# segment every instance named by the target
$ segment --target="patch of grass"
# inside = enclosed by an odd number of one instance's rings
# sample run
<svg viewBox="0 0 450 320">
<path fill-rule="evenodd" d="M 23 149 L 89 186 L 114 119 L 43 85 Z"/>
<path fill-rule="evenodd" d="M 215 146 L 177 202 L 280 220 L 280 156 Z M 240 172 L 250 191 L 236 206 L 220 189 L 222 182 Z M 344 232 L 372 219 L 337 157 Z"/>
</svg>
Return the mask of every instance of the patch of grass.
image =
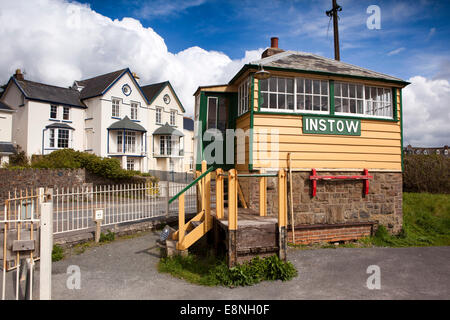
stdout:
<svg viewBox="0 0 450 320">
<path fill-rule="evenodd" d="M 63 259 L 65 255 L 64 253 L 64 249 L 60 246 L 55 244 L 53 247 L 52 254 L 52 261 L 54 262 L 59 261 Z"/>
<path fill-rule="evenodd" d="M 110 231 L 111 230 L 107 230 L 107 233 L 105 234 L 102 232 L 101 232 L 99 241 L 103 243 L 111 242 L 115 240 L 115 233 Z"/>
<path fill-rule="evenodd" d="M 180 278 L 192 283 L 208 286 L 215 286 L 220 285 L 229 287 L 244 286 L 252 285 L 267 280 L 271 281 L 276 280 L 288 281 L 297 276 L 297 271 L 291 263 L 280 260 L 277 256 L 273 256 L 262 259 L 257 257 L 246 263 L 239 264 L 232 268 L 228 268 L 224 260 L 220 260 L 211 255 L 210 256 L 202 257 L 191 254 L 186 257 L 177 256 L 171 257 L 165 257 L 161 259 L 158 265 L 158 271 L 170 274 L 178 278 Z"/>
<path fill-rule="evenodd" d="M 393 236 L 389 234 L 384 226 L 380 226 L 375 235 L 370 240 L 375 246 L 401 247 L 416 246 L 446 246 L 450 245 L 450 195 L 444 194 L 412 193 L 404 193 L 403 198 L 403 227 L 402 231 L 399 235 Z"/>
</svg>

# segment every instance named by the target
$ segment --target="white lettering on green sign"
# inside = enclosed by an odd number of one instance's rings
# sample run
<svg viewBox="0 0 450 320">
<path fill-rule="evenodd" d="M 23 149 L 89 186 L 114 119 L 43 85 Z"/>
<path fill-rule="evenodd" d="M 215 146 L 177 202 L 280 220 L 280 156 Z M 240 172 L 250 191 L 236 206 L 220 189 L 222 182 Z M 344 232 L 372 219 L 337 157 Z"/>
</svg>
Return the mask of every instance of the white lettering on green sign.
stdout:
<svg viewBox="0 0 450 320">
<path fill-rule="evenodd" d="M 358 119 L 340 118 L 322 117 L 312 116 L 303 116 L 303 133 L 312 134 L 318 134 L 341 135 L 346 135 L 361 136 L 361 120 Z"/>
</svg>

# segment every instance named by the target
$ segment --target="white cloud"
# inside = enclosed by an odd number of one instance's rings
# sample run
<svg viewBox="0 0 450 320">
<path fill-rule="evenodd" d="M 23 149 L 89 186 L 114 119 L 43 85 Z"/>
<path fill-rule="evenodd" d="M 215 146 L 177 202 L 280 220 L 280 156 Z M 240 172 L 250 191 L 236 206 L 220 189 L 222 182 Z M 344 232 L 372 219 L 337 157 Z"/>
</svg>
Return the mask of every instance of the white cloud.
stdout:
<svg viewBox="0 0 450 320">
<path fill-rule="evenodd" d="M 141 84 L 148 84 L 168 80 L 172 83 L 186 109 L 188 115 L 192 115 L 194 101 L 193 94 L 199 85 L 208 85 L 228 82 L 243 64 L 260 56 L 262 49 L 246 52 L 244 59 L 232 60 L 224 53 L 204 50 L 198 47 L 191 47 L 177 53 L 169 52 L 163 38 L 151 28 L 146 28 L 137 20 L 130 18 L 119 20 L 113 20 L 97 13 L 88 6 L 61 0 L 37 0 L 32 2 L 23 0 L 10 1 L 0 0 L 0 32 L 2 36 L 2 46 L 0 46 L 0 82 L 5 83 L 17 67 L 26 70 L 26 79 L 68 87 L 73 81 L 129 67 L 141 77 Z"/>
<path fill-rule="evenodd" d="M 135 10 L 137 17 L 147 19 L 155 17 L 168 16 L 179 13 L 189 8 L 199 6 L 206 2 L 206 0 L 173 0 L 169 1 L 165 0 L 156 0 L 158 1 L 146 2 L 142 3 L 137 10 Z"/>
<path fill-rule="evenodd" d="M 398 48 L 391 51 L 386 54 L 389 56 L 390 56 L 398 54 L 406 49 L 403 47 L 400 48 Z"/>
<path fill-rule="evenodd" d="M 450 84 L 448 80 L 442 79 L 433 80 L 420 76 L 415 76 L 408 80 L 411 84 L 403 90 L 404 138 L 404 145 L 410 144 L 414 146 L 441 146 L 450 144 Z"/>
</svg>

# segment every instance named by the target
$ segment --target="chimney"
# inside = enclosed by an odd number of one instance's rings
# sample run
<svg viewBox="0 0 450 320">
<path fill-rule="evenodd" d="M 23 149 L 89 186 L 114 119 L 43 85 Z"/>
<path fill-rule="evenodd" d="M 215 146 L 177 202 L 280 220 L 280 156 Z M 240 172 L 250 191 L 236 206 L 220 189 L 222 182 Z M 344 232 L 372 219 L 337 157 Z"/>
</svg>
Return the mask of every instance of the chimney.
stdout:
<svg viewBox="0 0 450 320">
<path fill-rule="evenodd" d="M 139 84 L 140 77 L 134 72 L 132 72 L 132 74 L 137 83 Z"/>
<path fill-rule="evenodd" d="M 24 76 L 21 71 L 21 69 L 16 69 L 15 73 L 14 75 L 15 79 L 20 80 L 24 80 Z"/>
<path fill-rule="evenodd" d="M 272 37 L 271 40 L 271 44 L 270 48 L 267 48 L 262 54 L 262 58 L 264 58 L 280 53 L 285 51 L 283 50 L 278 48 L 278 42 L 279 38 L 277 37 Z"/>
</svg>

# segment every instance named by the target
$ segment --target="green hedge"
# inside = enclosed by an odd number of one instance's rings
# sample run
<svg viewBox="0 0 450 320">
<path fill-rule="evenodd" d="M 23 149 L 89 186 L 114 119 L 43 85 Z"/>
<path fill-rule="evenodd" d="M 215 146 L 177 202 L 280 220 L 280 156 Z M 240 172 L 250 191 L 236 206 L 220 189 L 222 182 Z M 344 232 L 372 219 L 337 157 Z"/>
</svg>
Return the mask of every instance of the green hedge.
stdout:
<svg viewBox="0 0 450 320">
<path fill-rule="evenodd" d="M 404 192 L 417 192 L 440 193 L 450 193 L 450 158 L 438 155 L 406 155 L 404 158 L 403 185 Z"/>
<path fill-rule="evenodd" d="M 90 153 L 77 151 L 70 149 L 60 149 L 62 150 L 57 150 L 47 155 L 33 155 L 29 164 L 28 159 L 24 160 L 19 152 L 16 158 L 7 166 L 11 169 L 19 167 L 26 168 L 51 169 L 75 169 L 84 168 L 95 175 L 114 180 L 119 180 L 130 179 L 137 175 L 144 176 L 149 176 L 148 174 L 135 171 L 130 171 L 122 169 L 119 159 L 107 158 L 103 158 Z"/>
</svg>

